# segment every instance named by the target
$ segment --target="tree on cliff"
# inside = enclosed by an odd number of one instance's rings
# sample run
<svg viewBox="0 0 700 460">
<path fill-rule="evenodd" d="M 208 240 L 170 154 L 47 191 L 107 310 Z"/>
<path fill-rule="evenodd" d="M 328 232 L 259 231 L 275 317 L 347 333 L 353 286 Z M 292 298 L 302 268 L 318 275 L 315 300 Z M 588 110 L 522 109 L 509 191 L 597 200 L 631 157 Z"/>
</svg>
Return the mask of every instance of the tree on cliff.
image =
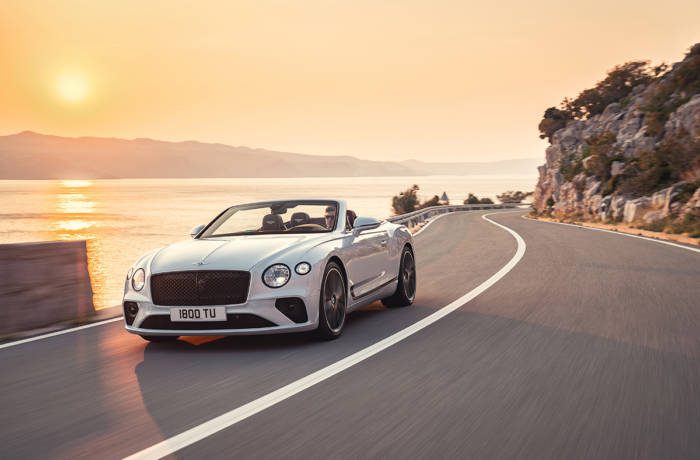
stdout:
<svg viewBox="0 0 700 460">
<path fill-rule="evenodd" d="M 551 107 L 546 110 L 539 126 L 540 138 L 546 138 L 551 142 L 552 135 L 558 130 L 566 126 L 567 122 L 571 120 L 584 120 L 601 113 L 611 103 L 620 101 L 629 96 L 634 88 L 639 85 L 646 85 L 653 81 L 667 70 L 667 66 L 663 64 L 656 66 L 651 66 L 649 61 L 630 61 L 630 62 L 617 66 L 608 72 L 606 78 L 596 84 L 593 88 L 585 89 L 574 99 L 565 98 L 559 107 Z"/>
<path fill-rule="evenodd" d="M 552 141 L 551 136 L 557 131 L 565 127 L 567 122 L 572 119 L 567 111 L 554 107 L 546 108 L 543 118 L 540 122 L 538 127 L 540 132 L 540 139 L 546 139 L 550 142 Z"/>
</svg>

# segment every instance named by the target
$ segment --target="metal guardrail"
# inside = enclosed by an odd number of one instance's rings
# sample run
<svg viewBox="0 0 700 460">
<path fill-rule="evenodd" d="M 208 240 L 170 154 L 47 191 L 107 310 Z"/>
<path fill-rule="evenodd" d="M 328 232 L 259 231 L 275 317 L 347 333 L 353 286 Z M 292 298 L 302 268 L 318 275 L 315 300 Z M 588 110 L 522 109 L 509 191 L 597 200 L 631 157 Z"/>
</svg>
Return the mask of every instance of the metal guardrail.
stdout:
<svg viewBox="0 0 700 460">
<path fill-rule="evenodd" d="M 438 215 L 454 212 L 471 211 L 489 209 L 516 209 L 525 206 L 529 206 L 529 204 L 506 203 L 502 204 L 484 204 L 462 205 L 447 205 L 435 206 L 415 211 L 410 213 L 390 217 L 385 220 L 393 223 L 405 225 L 410 228 L 425 222 L 430 219 Z"/>
</svg>

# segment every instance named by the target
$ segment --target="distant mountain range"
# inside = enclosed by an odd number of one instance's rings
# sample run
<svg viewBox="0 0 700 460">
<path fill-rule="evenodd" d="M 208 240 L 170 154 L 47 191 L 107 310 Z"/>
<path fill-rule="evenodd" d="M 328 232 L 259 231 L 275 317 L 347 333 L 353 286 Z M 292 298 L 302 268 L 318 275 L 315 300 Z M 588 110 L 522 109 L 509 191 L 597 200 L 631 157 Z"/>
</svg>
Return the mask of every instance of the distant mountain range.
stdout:
<svg viewBox="0 0 700 460">
<path fill-rule="evenodd" d="M 521 159 L 492 162 L 440 163 L 411 160 L 397 162 L 364 160 L 349 156 L 331 156 L 309 155 L 194 141 L 170 142 L 142 138 L 130 140 L 114 138 L 85 137 L 73 138 L 47 135 L 27 131 L 0 137 L 0 179 L 55 179 L 166 178 L 238 177 L 403 176 L 498 174 L 502 175 L 535 174 L 539 159 Z"/>
</svg>

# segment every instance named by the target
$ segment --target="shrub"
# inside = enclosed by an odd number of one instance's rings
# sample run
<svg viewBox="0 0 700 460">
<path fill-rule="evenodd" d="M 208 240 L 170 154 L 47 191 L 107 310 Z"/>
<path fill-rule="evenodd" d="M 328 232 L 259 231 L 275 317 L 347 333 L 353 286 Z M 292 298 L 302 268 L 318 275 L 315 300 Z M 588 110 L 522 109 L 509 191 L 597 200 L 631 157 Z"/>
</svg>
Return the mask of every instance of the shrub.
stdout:
<svg viewBox="0 0 700 460">
<path fill-rule="evenodd" d="M 693 46 L 687 54 L 684 60 L 674 65 L 672 70 L 659 79 L 650 90 L 642 105 L 642 109 L 645 114 L 645 122 L 647 129 L 647 134 L 660 137 L 663 133 L 665 124 L 671 113 L 687 101 L 694 95 L 700 93 L 700 43 Z"/>
<path fill-rule="evenodd" d="M 619 176 L 613 176 L 615 177 L 611 177 L 604 182 L 601 188 L 600 192 L 602 196 L 605 196 L 610 195 L 615 191 Z"/>
<path fill-rule="evenodd" d="M 668 223 L 668 219 L 662 219 L 654 221 L 649 223 L 645 223 L 638 226 L 638 228 L 651 231 L 658 232 L 662 232 L 667 227 Z"/>
<path fill-rule="evenodd" d="M 475 195 L 471 193 L 469 193 L 467 198 L 462 202 L 465 204 L 479 204 L 480 202 L 479 198 Z"/>
<path fill-rule="evenodd" d="M 441 205 L 440 198 L 436 195 L 430 199 L 422 203 L 420 201 L 417 195 L 417 193 L 420 189 L 418 185 L 414 184 L 413 186 L 393 197 L 392 198 L 392 206 L 393 212 L 397 215 L 409 213 L 421 209 L 433 206 Z"/>
<path fill-rule="evenodd" d="M 700 237 L 700 218 L 691 214 L 688 214 L 681 219 L 671 223 L 666 227 L 666 231 L 670 233 L 674 233 L 678 234 L 687 233 L 691 237 L 696 238 Z"/>
<path fill-rule="evenodd" d="M 417 206 L 417 209 L 421 209 L 434 206 L 442 205 L 440 198 L 436 195 L 435 194 L 432 198 L 422 203 Z"/>
<path fill-rule="evenodd" d="M 640 196 L 648 194 L 683 180 L 686 173 L 700 166 L 700 142 L 685 137 L 681 139 L 672 139 L 664 141 L 653 150 L 644 152 L 626 168 L 620 180 L 619 190 L 624 193 Z"/>
<path fill-rule="evenodd" d="M 597 83 L 595 87 L 583 91 L 574 99 L 566 102 L 566 109 L 574 119 L 587 119 L 595 115 L 602 113 L 609 104 L 621 101 L 629 95 L 636 86 L 649 84 L 657 75 L 665 70 L 665 66 L 651 67 L 648 61 L 632 61 L 616 67 L 609 71 L 605 79 Z"/>
<path fill-rule="evenodd" d="M 419 200 L 417 194 L 419 186 L 415 184 L 413 186 L 402 192 L 392 198 L 392 207 L 395 214 L 399 215 L 415 211 L 419 204 Z"/>
<path fill-rule="evenodd" d="M 533 192 L 512 191 L 508 191 L 496 196 L 501 203 L 521 203 L 524 199 L 533 194 Z"/>
<path fill-rule="evenodd" d="M 572 99 L 565 98 L 558 107 L 551 107 L 546 110 L 543 117 L 538 126 L 541 139 L 547 138 L 550 142 L 554 133 L 565 126 L 571 120 L 585 120 L 595 115 L 602 113 L 608 105 L 614 102 L 629 102 L 629 97 L 635 87 L 639 85 L 648 85 L 665 72 L 667 67 L 663 64 L 655 67 L 650 66 L 649 61 L 632 61 L 615 67 L 608 72 L 606 77 L 592 88 L 583 90 L 576 98 Z"/>
<path fill-rule="evenodd" d="M 696 180 L 696 181 L 688 183 L 683 184 L 679 186 L 677 194 L 673 201 L 684 204 L 688 202 L 695 192 L 700 186 L 700 180 Z"/>
<path fill-rule="evenodd" d="M 578 158 L 570 158 L 563 161 L 561 166 L 560 171 L 564 178 L 568 182 L 572 181 L 574 177 L 583 171 L 583 167 L 582 160 Z"/>
<path fill-rule="evenodd" d="M 543 118 L 540 122 L 538 128 L 540 132 L 540 139 L 547 139 L 551 143 L 553 134 L 560 129 L 565 127 L 567 122 L 572 118 L 567 111 L 559 109 L 555 107 L 551 107 L 545 110 Z"/>
</svg>

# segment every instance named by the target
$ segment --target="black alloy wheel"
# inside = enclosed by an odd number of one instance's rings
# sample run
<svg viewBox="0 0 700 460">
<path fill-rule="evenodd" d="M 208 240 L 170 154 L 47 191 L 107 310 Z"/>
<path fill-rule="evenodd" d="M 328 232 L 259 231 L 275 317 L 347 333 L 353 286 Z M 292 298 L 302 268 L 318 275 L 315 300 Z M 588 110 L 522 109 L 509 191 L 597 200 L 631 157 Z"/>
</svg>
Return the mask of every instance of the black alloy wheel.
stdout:
<svg viewBox="0 0 700 460">
<path fill-rule="evenodd" d="M 417 282 L 416 273 L 416 266 L 413 253 L 409 247 L 405 246 L 402 252 L 399 270 L 397 288 L 395 292 L 392 296 L 382 299 L 382 303 L 386 306 L 390 308 L 409 306 L 414 302 L 415 298 Z"/>
<path fill-rule="evenodd" d="M 329 262 L 325 270 L 321 285 L 320 299 L 319 304 L 319 323 L 317 331 L 321 338 L 328 340 L 334 339 L 341 335 L 345 324 L 347 307 L 347 292 L 345 280 L 340 266 L 335 262 Z"/>
</svg>

